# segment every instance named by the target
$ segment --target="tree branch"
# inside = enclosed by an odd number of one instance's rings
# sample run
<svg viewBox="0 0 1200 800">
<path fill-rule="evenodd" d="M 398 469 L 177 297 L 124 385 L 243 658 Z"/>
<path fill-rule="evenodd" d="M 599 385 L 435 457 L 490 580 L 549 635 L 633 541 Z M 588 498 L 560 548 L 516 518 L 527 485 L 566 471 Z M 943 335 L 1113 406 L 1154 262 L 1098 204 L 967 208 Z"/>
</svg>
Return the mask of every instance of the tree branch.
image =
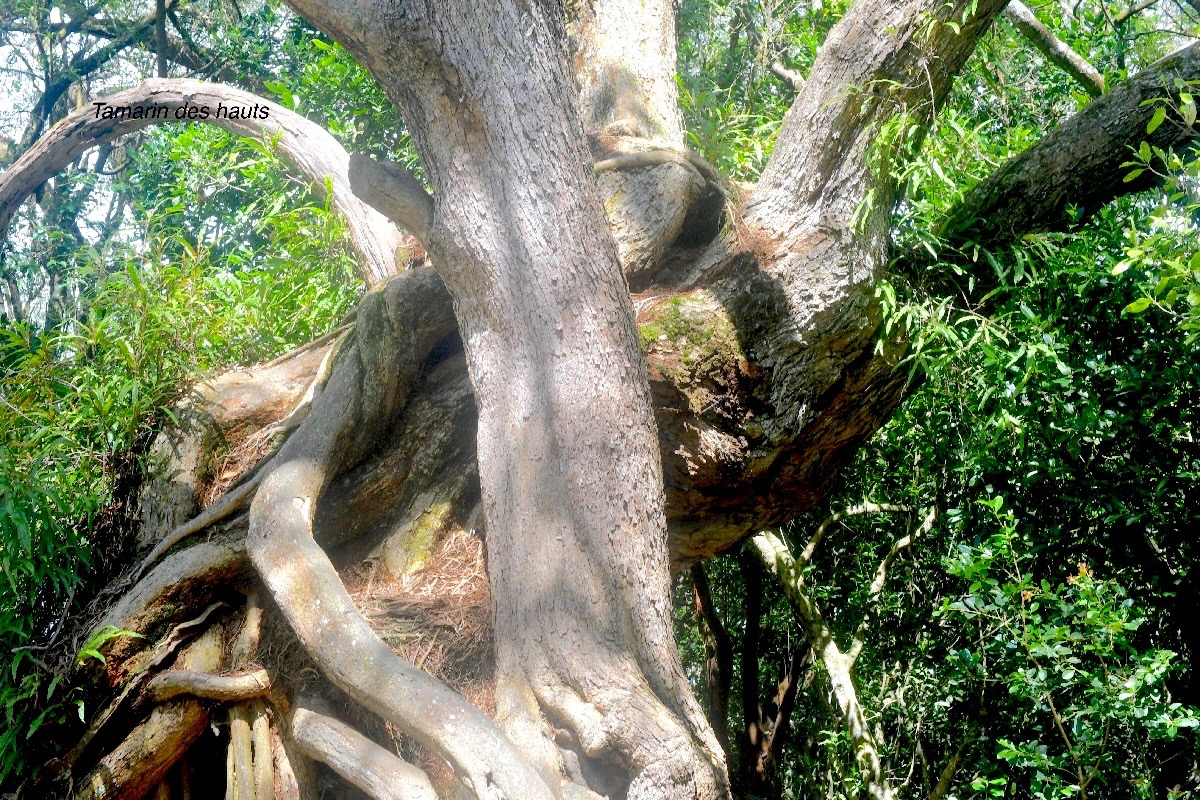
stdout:
<svg viewBox="0 0 1200 800">
<path fill-rule="evenodd" d="M 117 37 L 87 56 L 78 56 L 72 60 L 63 73 L 49 81 L 31 112 L 31 119 L 22 138 L 21 149 L 29 148 L 41 134 L 47 118 L 54 106 L 73 83 L 97 70 L 152 29 L 155 17 L 153 13 L 144 16 L 123 28 Z"/>
<path fill-rule="evenodd" d="M 727 754 L 731 753 L 727 719 L 734 650 L 731 639 L 716 609 L 707 577 L 701 563 L 696 563 L 691 569 L 694 593 L 695 610 L 706 652 L 706 704 L 710 722 L 718 739 Z"/>
<path fill-rule="evenodd" d="M 1093 97 L 1098 97 L 1103 94 L 1105 87 L 1103 76 L 1089 63 L 1063 42 L 1037 18 L 1033 11 L 1020 0 L 1011 0 L 1004 12 L 1004 16 L 1026 38 L 1053 63 L 1068 73 Z"/>
<path fill-rule="evenodd" d="M 416 179 L 401 165 L 390 161 L 373 159 L 352 154 L 349 165 L 349 178 L 351 187 L 358 197 L 390 219 L 408 230 L 428 249 L 428 236 L 434 213 L 434 199 Z"/>
<path fill-rule="evenodd" d="M 875 214 L 890 214 L 887 170 L 871 170 L 866 163 L 875 145 L 879 122 L 903 111 L 916 124 L 928 123 L 975 44 L 1008 0 L 958 0 L 949 4 L 940 0 L 911 0 L 887 3 L 855 2 L 826 40 L 784 122 L 771 157 L 747 209 L 747 218 L 758 225 L 776 219 L 769 229 L 777 235 L 796 238 L 815 225 L 848 225 L 869 191 L 876 188 Z"/>
<path fill-rule="evenodd" d="M 787 67 L 780 61 L 773 61 L 770 65 L 771 72 L 782 80 L 791 88 L 798 92 L 804 85 L 804 77 L 799 73 Z"/>
<path fill-rule="evenodd" d="M 211 118 L 193 121 L 208 122 L 243 136 L 271 137 L 280 155 L 312 181 L 316 191 L 325 192 L 327 179 L 332 188 L 332 204 L 345 220 L 364 280 L 373 285 L 396 272 L 395 255 L 402 238 L 390 222 L 355 196 L 349 183 L 349 157 L 339 143 L 320 126 L 295 113 L 255 95 L 227 85 L 184 79 L 151 79 L 136 87 L 99 100 L 113 107 L 166 109 L 155 117 L 101 119 L 96 105 L 82 109 L 65 118 L 23 155 L 0 178 L 0 235 L 4 232 L 23 201 L 43 183 L 91 147 L 154 124 L 175 120 L 174 111 L 189 106 L 208 106 L 214 113 L 219 105 L 266 108 L 266 119 Z"/>
<path fill-rule="evenodd" d="M 906 513 L 912 510 L 908 506 L 889 504 L 878 504 L 866 502 L 835 513 L 822 522 L 796 561 L 797 567 L 802 570 L 810 563 L 816 549 L 823 540 L 828 529 L 835 523 L 848 516 L 876 513 Z"/>
<path fill-rule="evenodd" d="M 886 580 L 887 571 L 899 553 L 908 547 L 917 539 L 925 535 L 931 530 L 936 518 L 936 509 L 932 507 L 919 528 L 896 541 L 878 567 L 868 590 L 867 610 L 854 635 L 851 646 L 846 655 L 852 663 L 856 661 L 863 648 L 866 635 L 878 606 L 879 599 Z"/>
<path fill-rule="evenodd" d="M 1126 193 L 1148 189 L 1157 183 L 1149 170 L 1133 181 L 1124 181 L 1128 169 L 1121 167 L 1142 140 L 1161 148 L 1176 148 L 1196 140 L 1200 131 L 1172 115 L 1150 135 L 1145 130 L 1155 110 L 1144 101 L 1174 96 L 1173 79 L 1200 80 L 1200 44 L 1194 44 L 1161 60 L 1078 112 L 1023 153 L 1012 158 L 970 191 L 959 205 L 948 214 L 940 233 L 951 246 L 961 247 L 974 243 L 993 248 L 1031 232 L 1062 230 L 1095 214 L 1103 205 Z M 1071 216 L 1066 211 L 1072 205 L 1077 211 Z"/>
<path fill-rule="evenodd" d="M 803 571 L 792 556 L 787 546 L 776 534 L 764 532 L 751 539 L 752 548 L 759 559 L 780 585 L 805 629 L 811 646 L 821 659 L 829 679 L 836 707 L 850 736 L 856 759 L 869 795 L 875 800 L 894 800 L 895 793 L 885 772 L 879 753 L 879 746 L 867 723 L 866 714 L 858 698 L 852 672 L 853 662 L 838 646 L 828 625 L 821 614 L 803 578 Z"/>
</svg>

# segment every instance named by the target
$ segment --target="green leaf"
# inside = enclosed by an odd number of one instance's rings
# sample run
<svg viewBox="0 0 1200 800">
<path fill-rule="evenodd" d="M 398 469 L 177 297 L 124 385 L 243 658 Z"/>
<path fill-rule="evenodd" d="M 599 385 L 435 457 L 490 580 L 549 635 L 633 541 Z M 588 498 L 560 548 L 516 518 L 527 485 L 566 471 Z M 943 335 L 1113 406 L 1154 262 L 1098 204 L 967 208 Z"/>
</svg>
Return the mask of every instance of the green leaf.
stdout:
<svg viewBox="0 0 1200 800">
<path fill-rule="evenodd" d="M 1136 314 L 1144 311 L 1151 305 L 1152 301 L 1150 297 L 1142 297 L 1125 306 L 1123 310 L 1124 313 Z"/>
<path fill-rule="evenodd" d="M 1162 123 L 1166 117 L 1166 110 L 1165 106 L 1160 105 L 1155 110 L 1151 118 L 1146 127 L 1146 133 L 1149 134 L 1153 133 Z"/>
</svg>

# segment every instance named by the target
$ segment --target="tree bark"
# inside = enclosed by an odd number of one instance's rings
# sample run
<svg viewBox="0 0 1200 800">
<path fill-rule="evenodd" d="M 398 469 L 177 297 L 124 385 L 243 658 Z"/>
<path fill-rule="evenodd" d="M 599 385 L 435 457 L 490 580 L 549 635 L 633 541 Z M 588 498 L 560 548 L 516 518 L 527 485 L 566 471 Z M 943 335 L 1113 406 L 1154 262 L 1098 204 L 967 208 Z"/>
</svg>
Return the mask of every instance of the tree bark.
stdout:
<svg viewBox="0 0 1200 800">
<path fill-rule="evenodd" d="M 568 723 L 584 759 L 624 763 L 629 772 L 628 797 L 721 796 L 726 793 L 721 751 L 686 683 L 670 629 L 669 578 L 660 468 L 646 376 L 629 297 L 596 190 L 574 103 L 562 20 L 550 8 L 505 6 L 486 10 L 468 4 L 434 13 L 415 10 L 376 29 L 376 35 L 433 58 L 381 58 L 370 41 L 363 59 L 389 86 L 419 149 L 437 201 L 428 249 L 454 297 L 479 414 L 477 451 L 487 532 L 488 566 L 495 606 L 498 722 L 534 761 L 550 786 L 561 782 L 562 766 L 548 726 L 551 720 Z"/>
<path fill-rule="evenodd" d="M 887 161 L 908 156 L 886 123 L 927 123 L 1002 1 L 856 3 L 830 36 L 794 102 L 762 180 L 719 237 L 684 242 L 689 220 L 722 182 L 674 140 L 671 103 L 671 7 L 595 2 L 574 22 L 578 61 L 571 64 L 563 8 L 514 0 L 484 10 L 459 0 L 437 6 L 388 0 L 295 1 L 303 14 L 347 46 L 387 87 L 421 152 L 433 199 L 382 167 L 358 186 L 393 217 L 411 222 L 444 280 L 415 269 L 369 293 L 307 417 L 264 470 L 248 518 L 226 518 L 225 539 L 190 545 L 154 567 L 108 615 L 117 627 L 151 631 L 225 579 L 245 577 L 247 554 L 304 649 L 329 681 L 444 759 L 478 797 L 539 798 L 592 791 L 635 798 L 715 798 L 729 795 L 723 752 L 685 681 L 669 624 L 670 570 L 733 546 L 748 533 L 809 508 L 821 498 L 836 468 L 892 412 L 905 388 L 894 366 L 903 344 L 879 342 L 872 289 L 888 258 L 887 224 L 894 198 Z M 451 691 L 398 657 L 372 630 L 347 593 L 329 555 L 379 535 L 400 536 L 430 504 L 473 506 L 478 469 L 495 624 L 498 726 Z M 7 216 L 59 158 L 112 133 L 84 118 L 51 133 L 44 148 L 0 181 L 0 210 Z M 855 718 L 848 660 L 834 645 L 828 655 L 840 704 Z M 372 280 L 393 271 L 394 245 L 362 256 Z M 631 304 L 623 268 L 647 289 Z M 670 207 L 630 217 L 647 196 Z M 611 68 L 618 55 L 632 63 L 633 83 Z M 578 101 L 572 76 L 600 90 Z M 386 550 L 407 570 L 403 537 Z M 167 92 L 176 104 L 212 96 L 197 94 Z M 288 408 L 269 389 L 262 405 Z M 1126 111 L 1138 98 L 1106 99 Z"/>
<path fill-rule="evenodd" d="M 997 247 L 1029 232 L 1062 230 L 1089 218 L 1117 196 L 1154 187 L 1160 178 L 1148 171 L 1131 181 L 1124 180 L 1132 168 L 1122 168 L 1142 141 L 1163 149 L 1177 148 L 1197 139 L 1197 127 L 1187 125 L 1173 113 L 1152 134 L 1145 131 L 1155 109 L 1145 101 L 1176 96 L 1173 80 L 1200 80 L 1200 45 L 1193 44 L 1159 61 L 1068 119 L 1022 154 L 1013 157 L 968 193 L 942 224 L 941 234 L 951 245 L 961 247 L 974 243 L 986 247 Z M 1068 207 L 1074 207 L 1075 213 L 1067 214 Z"/>
</svg>

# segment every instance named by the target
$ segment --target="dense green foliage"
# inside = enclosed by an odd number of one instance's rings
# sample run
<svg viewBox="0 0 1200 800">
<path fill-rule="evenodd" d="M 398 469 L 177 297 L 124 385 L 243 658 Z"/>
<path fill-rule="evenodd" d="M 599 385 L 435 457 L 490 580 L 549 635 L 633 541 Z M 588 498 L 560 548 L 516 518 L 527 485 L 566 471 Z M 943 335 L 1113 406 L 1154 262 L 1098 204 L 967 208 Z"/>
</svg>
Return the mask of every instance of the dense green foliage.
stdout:
<svg viewBox="0 0 1200 800">
<path fill-rule="evenodd" d="M 5 325 L 0 355 L 0 561 L 6 581 L 0 583 L 0 653 L 4 653 L 0 698 L 5 716 L 0 741 L 0 778 L 22 767 L 28 740 L 45 720 L 90 713 L 81 700 L 55 694 L 57 679 L 26 645 L 57 637 L 74 592 L 107 574 L 124 554 L 125 539 L 102 518 L 121 487 L 142 469 L 139 454 L 191 382 L 221 367 L 263 361 L 325 333 L 355 304 L 359 290 L 352 259 L 344 247 L 341 223 L 325 204 L 286 176 L 266 143 L 234 139 L 210 128 L 157 132 L 140 148 L 117 190 L 130 192 L 142 239 L 112 246 L 104 255 L 80 251 L 70 268 L 88 274 L 90 287 L 80 298 L 77 316 L 47 332 L 30 323 Z"/>
<path fill-rule="evenodd" d="M 1198 425 L 1200 372 L 1194 353 L 1198 285 L 1194 181 L 1200 162 L 1194 153 L 1132 152 L 1127 170 L 1154 169 L 1168 179 L 1162 192 L 1119 202 L 1068 234 L 1030 237 L 1003 251 L 945 249 L 937 222 L 975 183 L 1089 99 L 1003 23 L 985 39 L 930 133 L 901 132 L 922 150 L 892 166 L 905 193 L 895 216 L 896 271 L 879 289 L 887 330 L 912 336 L 908 360 L 916 387 L 906 404 L 862 452 L 827 512 L 869 501 L 940 511 L 938 524 L 894 563 L 854 673 L 893 787 L 901 797 L 1188 797 L 1197 789 L 1197 704 L 1191 669 L 1200 647 L 1195 611 L 1194 532 L 1200 525 Z M 767 66 L 776 58 L 803 73 L 839 4 L 814 15 L 786 14 L 765 4 L 685 4 L 684 16 L 709 31 L 683 48 L 689 119 L 696 146 L 736 176 L 751 179 L 770 151 L 762 136 L 776 127 L 791 91 Z M 913 514 L 853 516 L 838 524 L 817 551 L 807 578 L 839 642 L 847 643 L 870 607 L 869 584 L 891 545 L 917 527 Z M 784 787 L 797 798 L 865 794 L 844 722 L 833 706 L 820 661 L 810 656 L 778 770 Z M 729 717 L 732 739 L 745 724 L 745 653 L 758 653 L 759 696 L 768 706 L 789 654 L 805 653 L 804 633 L 781 594 L 767 589 L 760 636 L 746 639 L 748 582 L 762 577 L 719 561 L 707 565 L 715 601 L 736 646 Z M 1152 36 L 1155 19 L 1134 17 L 1114 29 L 1099 4 L 1082 3 L 1074 16 L 1042 15 L 1113 82 L 1173 46 L 1168 35 Z M 703 690 L 704 647 L 690 605 L 681 597 L 678 628 L 695 683 Z M 789 528 L 797 553 L 826 514 L 816 513 Z M 1159 102 L 1188 116 L 1192 87 L 1181 85 Z"/>
</svg>

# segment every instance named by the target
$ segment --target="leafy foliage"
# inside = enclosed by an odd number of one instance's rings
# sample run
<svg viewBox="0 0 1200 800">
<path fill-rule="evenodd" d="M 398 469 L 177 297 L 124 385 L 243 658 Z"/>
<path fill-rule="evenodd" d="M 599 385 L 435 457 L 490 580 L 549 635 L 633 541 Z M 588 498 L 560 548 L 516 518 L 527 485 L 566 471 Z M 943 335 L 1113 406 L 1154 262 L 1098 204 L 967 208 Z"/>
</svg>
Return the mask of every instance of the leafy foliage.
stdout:
<svg viewBox="0 0 1200 800">
<path fill-rule="evenodd" d="M 29 768 L 30 738 L 47 722 L 62 723 L 90 712 L 78 695 L 62 693 L 63 667 L 40 662 L 31 645 L 57 641 L 77 590 L 104 578 L 129 544 L 97 521 L 123 483 L 141 472 L 138 456 L 192 380 L 220 367 L 266 360 L 327 332 L 356 303 L 359 287 L 340 223 L 328 206 L 285 175 L 267 142 L 236 139 L 220 131 L 190 129 L 154 132 L 134 159 L 120 187 L 134 199 L 135 225 L 143 237 L 111 244 L 108 251 L 69 267 L 89 276 L 92 289 L 80 298 L 78 316 L 47 332 L 33 322 L 0 327 L 0 565 L 7 579 L 0 583 L 0 652 L 7 653 L 0 679 L 5 721 L 0 739 L 0 782 Z M 103 659 L 103 645 L 123 632 L 103 631 L 82 646 L 79 659 Z"/>
</svg>

